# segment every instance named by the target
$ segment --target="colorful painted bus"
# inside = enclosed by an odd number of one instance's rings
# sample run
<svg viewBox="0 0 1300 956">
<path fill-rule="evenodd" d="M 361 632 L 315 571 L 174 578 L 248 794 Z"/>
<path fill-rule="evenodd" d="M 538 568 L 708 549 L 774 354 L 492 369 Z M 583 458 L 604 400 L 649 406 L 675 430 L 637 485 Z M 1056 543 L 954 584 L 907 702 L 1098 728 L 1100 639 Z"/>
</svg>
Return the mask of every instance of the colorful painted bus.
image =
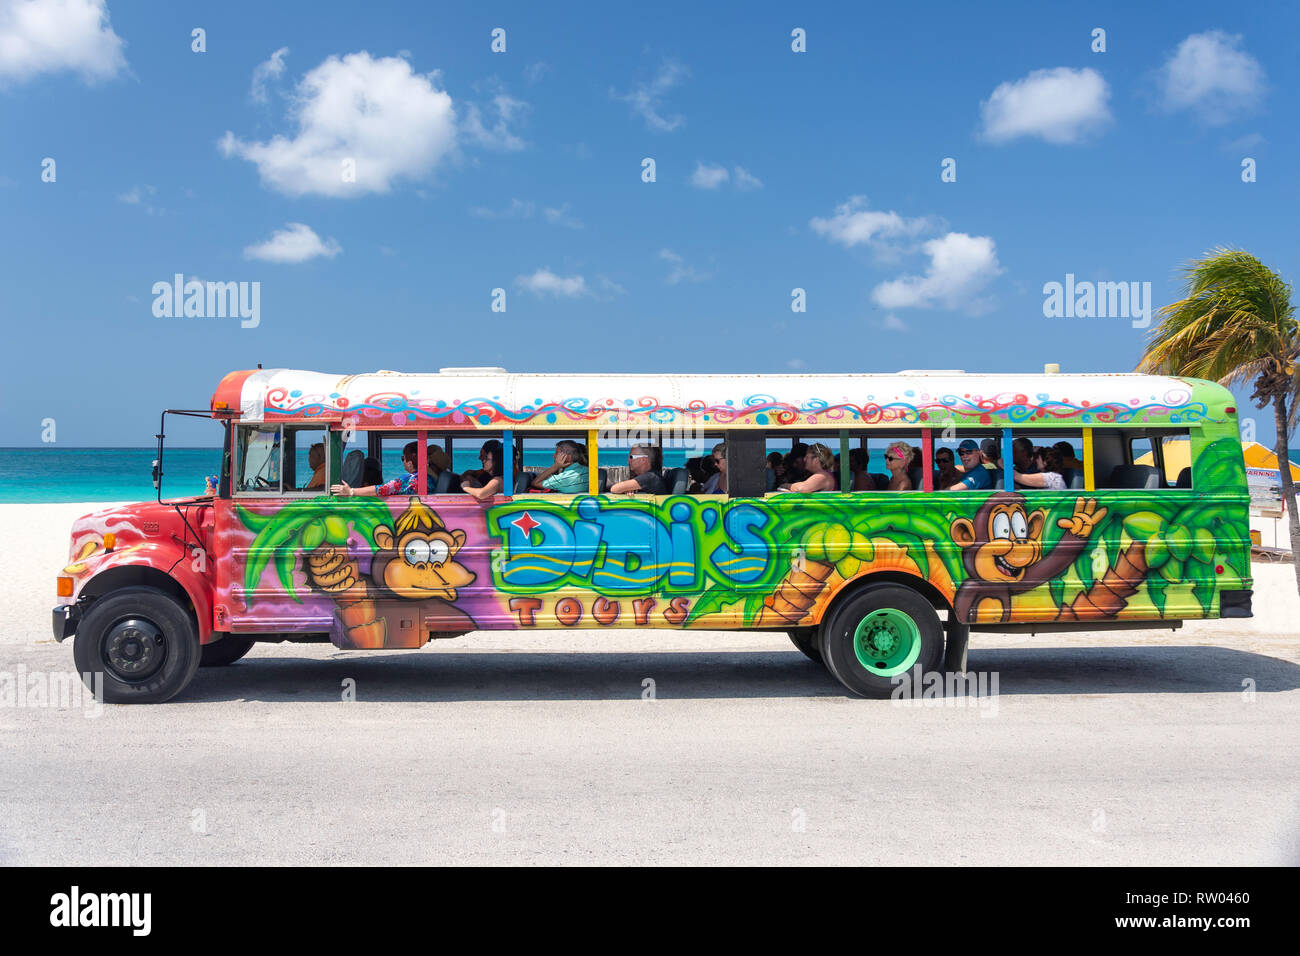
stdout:
<svg viewBox="0 0 1300 956">
<path fill-rule="evenodd" d="M 434 639 L 493 629 L 659 628 L 779 631 L 857 696 L 889 697 L 903 675 L 965 669 L 970 630 L 1092 631 L 1110 627 L 1175 627 L 1184 619 L 1251 616 L 1247 487 L 1232 395 L 1209 381 L 1135 375 L 984 375 L 953 371 L 836 375 L 515 375 L 500 369 L 443 369 L 437 374 L 334 374 L 259 368 L 228 374 L 204 410 L 224 428 L 223 466 L 215 488 L 202 496 L 164 499 L 161 488 L 165 451 L 161 428 L 155 470 L 158 501 L 88 514 L 73 526 L 69 562 L 58 577 L 55 638 L 73 637 L 78 672 L 103 674 L 103 697 L 110 702 L 163 702 L 185 689 L 199 666 L 232 664 L 258 641 L 327 641 L 342 649 L 415 649 Z M 566 494 L 539 491 L 526 465 L 563 441 L 586 450 L 586 467 Z M 809 446 L 836 459 L 828 491 L 781 492 L 781 470 Z M 497 495 L 469 495 L 441 478 L 479 450 L 499 463 Z M 392 495 L 353 494 L 363 465 L 380 471 L 399 446 L 416 449 Z M 721 464 L 715 493 L 700 494 L 685 466 L 691 453 Z M 1191 465 L 1170 484 L 1162 453 L 1169 441 L 1190 441 Z M 1034 449 L 1052 446 L 1068 464 L 1032 487 Z"/>
</svg>

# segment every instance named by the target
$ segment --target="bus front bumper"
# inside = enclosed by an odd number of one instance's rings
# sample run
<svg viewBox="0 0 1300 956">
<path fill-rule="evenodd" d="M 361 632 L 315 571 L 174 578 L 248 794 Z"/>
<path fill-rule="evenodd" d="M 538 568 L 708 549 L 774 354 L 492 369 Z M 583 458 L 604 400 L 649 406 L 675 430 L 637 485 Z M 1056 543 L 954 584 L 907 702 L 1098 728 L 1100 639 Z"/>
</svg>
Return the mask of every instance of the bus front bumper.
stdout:
<svg viewBox="0 0 1300 956">
<path fill-rule="evenodd" d="M 55 606 L 52 613 L 52 621 L 53 633 L 55 640 L 61 642 L 75 633 L 79 616 L 79 612 L 76 605 Z"/>
</svg>

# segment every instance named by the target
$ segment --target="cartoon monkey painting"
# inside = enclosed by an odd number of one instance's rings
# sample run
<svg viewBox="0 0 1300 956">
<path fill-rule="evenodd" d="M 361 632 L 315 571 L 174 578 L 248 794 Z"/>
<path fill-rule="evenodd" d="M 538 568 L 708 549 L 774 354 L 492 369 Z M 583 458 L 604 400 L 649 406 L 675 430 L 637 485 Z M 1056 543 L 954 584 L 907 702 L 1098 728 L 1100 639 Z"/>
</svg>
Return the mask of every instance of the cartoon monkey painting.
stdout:
<svg viewBox="0 0 1300 956">
<path fill-rule="evenodd" d="M 438 631 L 470 631 L 477 626 L 468 614 L 453 606 L 459 589 L 471 584 L 477 576 L 455 559 L 467 539 L 463 530 L 448 531 L 439 516 L 414 496 L 391 528 L 381 525 L 374 532 L 375 551 L 368 576 L 361 573 L 358 560 L 345 548 L 325 547 L 311 551 L 306 560 L 308 578 L 314 587 L 333 596 L 338 605 L 338 615 L 351 645 L 360 648 L 385 647 L 387 624 L 376 602 L 398 599 L 421 602 L 427 610 L 433 606 Z"/>
<path fill-rule="evenodd" d="M 955 593 L 954 606 L 956 619 L 964 624 L 981 620 L 981 611 L 997 609 L 997 622 L 1010 621 L 1012 596 L 1038 587 L 1061 574 L 1077 559 L 1095 528 L 1101 524 L 1107 513 L 1107 507 L 1098 508 L 1095 499 L 1078 498 L 1071 517 L 1058 519 L 1057 525 L 1066 531 L 1048 554 L 1044 552 L 1042 540 L 1047 513 L 1043 508 L 1029 513 L 1024 496 L 1009 492 L 998 492 L 989 497 L 978 510 L 973 520 L 958 517 L 950 525 L 951 538 L 962 550 L 962 561 L 968 576 Z"/>
</svg>

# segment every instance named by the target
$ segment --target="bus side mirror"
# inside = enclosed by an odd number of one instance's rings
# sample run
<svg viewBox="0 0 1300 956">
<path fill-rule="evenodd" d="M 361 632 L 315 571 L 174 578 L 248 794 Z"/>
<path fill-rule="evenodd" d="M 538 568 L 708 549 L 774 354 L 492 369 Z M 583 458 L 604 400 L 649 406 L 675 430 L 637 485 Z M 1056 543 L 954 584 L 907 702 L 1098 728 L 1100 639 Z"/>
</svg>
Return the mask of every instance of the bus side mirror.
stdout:
<svg viewBox="0 0 1300 956">
<path fill-rule="evenodd" d="M 162 474 L 159 459 L 154 459 L 152 463 L 152 480 L 153 486 L 157 491 L 160 487 L 160 482 Z"/>
</svg>

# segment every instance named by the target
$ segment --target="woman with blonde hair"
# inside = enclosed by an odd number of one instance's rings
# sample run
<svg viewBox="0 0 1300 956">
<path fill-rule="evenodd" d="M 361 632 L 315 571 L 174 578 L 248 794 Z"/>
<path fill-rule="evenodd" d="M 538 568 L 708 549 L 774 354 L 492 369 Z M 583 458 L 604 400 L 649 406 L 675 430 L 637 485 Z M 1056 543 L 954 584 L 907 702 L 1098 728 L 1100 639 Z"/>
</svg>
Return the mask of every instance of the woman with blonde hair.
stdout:
<svg viewBox="0 0 1300 956">
<path fill-rule="evenodd" d="M 810 477 L 800 481 L 796 481 L 777 490 L 805 493 L 831 491 L 836 490 L 837 483 L 832 471 L 834 464 L 834 455 L 828 446 L 820 443 L 809 444 L 802 464 Z"/>
<path fill-rule="evenodd" d="M 914 486 L 908 472 L 913 450 L 909 443 L 902 441 L 895 441 L 888 446 L 885 456 L 885 462 L 891 476 L 887 490 L 892 491 L 912 490 Z"/>
</svg>

